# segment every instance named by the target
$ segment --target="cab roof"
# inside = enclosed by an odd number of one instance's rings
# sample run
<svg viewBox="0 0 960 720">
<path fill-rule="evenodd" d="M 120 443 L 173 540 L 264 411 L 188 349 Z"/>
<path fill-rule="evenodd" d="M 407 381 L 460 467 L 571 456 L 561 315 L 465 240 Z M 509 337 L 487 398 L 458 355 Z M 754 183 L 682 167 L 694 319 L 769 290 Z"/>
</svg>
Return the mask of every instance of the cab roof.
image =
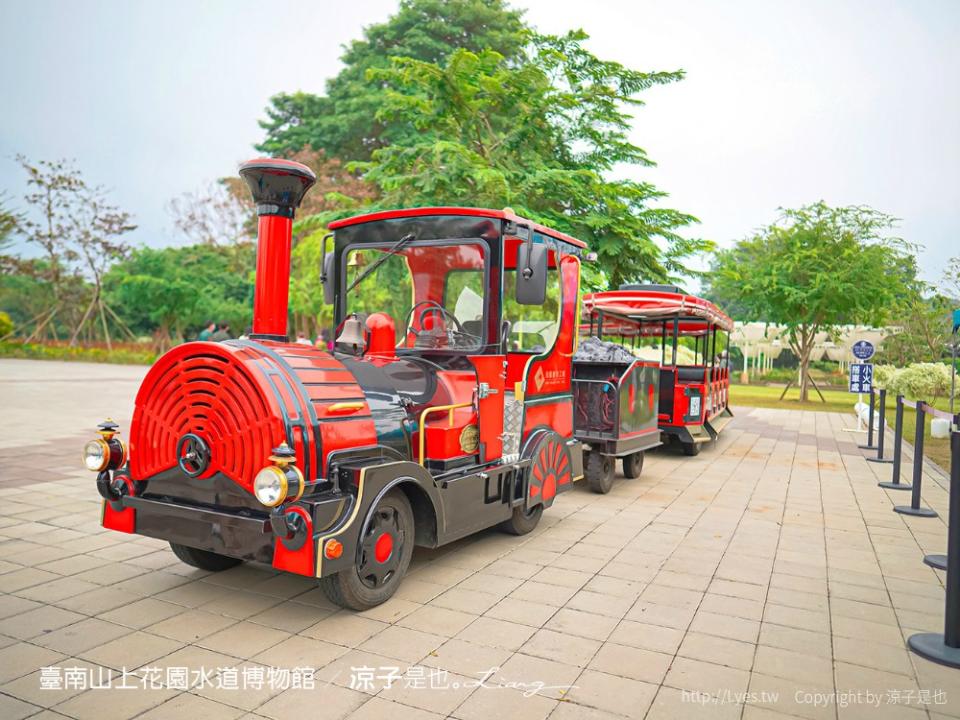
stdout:
<svg viewBox="0 0 960 720">
<path fill-rule="evenodd" d="M 535 231 L 583 249 L 587 248 L 586 243 L 566 234 L 539 224 L 517 215 L 509 208 L 501 210 L 467 207 L 448 207 L 430 207 L 412 208 L 383 211 L 359 215 L 335 221 L 329 224 L 329 230 L 335 230 L 346 227 L 365 223 L 400 218 L 419 217 L 445 215 L 464 216 L 472 216 L 488 218 L 495 218 L 528 226 Z"/>
</svg>

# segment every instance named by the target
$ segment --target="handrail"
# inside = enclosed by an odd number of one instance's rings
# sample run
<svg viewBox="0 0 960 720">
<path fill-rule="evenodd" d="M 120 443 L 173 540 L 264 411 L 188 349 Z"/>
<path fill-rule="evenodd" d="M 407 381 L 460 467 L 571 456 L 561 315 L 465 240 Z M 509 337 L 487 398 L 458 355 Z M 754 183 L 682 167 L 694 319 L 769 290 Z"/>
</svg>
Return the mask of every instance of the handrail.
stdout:
<svg viewBox="0 0 960 720">
<path fill-rule="evenodd" d="M 453 427 L 454 410 L 465 407 L 472 407 L 474 403 L 472 402 L 462 403 L 426 408 L 421 414 L 419 422 L 419 464 L 425 467 L 425 425 L 426 419 L 429 415 L 440 412 L 449 412 L 449 427 Z"/>
</svg>

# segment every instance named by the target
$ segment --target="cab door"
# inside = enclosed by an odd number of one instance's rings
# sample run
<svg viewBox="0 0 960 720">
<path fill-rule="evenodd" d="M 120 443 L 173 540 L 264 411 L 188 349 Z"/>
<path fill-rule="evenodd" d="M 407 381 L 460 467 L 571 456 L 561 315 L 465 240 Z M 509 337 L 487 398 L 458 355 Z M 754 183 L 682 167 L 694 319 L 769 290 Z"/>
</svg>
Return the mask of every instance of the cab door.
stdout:
<svg viewBox="0 0 960 720">
<path fill-rule="evenodd" d="M 502 458 L 503 450 L 502 442 L 504 410 L 504 393 L 506 377 L 505 357 L 501 355 L 474 355 L 468 357 L 476 370 L 478 381 L 477 393 L 479 436 L 479 457 L 481 464 Z"/>
</svg>

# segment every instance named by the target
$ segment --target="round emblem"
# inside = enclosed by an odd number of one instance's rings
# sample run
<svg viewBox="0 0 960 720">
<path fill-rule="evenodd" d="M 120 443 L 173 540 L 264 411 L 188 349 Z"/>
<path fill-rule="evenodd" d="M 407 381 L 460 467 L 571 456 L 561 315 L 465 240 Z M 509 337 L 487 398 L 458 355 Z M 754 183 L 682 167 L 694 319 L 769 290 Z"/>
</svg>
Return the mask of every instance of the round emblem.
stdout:
<svg viewBox="0 0 960 720">
<path fill-rule="evenodd" d="M 477 451 L 479 443 L 479 432 L 476 425 L 467 425 L 461 432 L 459 440 L 461 449 L 464 453 L 471 454 Z"/>
<path fill-rule="evenodd" d="M 199 476 L 207 470 L 211 457 L 210 450 L 205 441 L 197 435 L 192 433 L 187 433 L 180 438 L 177 445 L 177 463 L 181 470 L 189 477 L 194 478 Z"/>
</svg>

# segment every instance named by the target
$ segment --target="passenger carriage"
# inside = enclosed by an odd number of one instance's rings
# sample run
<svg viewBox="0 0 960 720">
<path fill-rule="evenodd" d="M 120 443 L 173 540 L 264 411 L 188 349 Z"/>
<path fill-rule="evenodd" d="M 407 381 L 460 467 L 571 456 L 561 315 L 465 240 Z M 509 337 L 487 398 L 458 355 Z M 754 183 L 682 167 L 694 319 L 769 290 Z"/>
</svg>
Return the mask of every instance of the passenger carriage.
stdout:
<svg viewBox="0 0 960 720">
<path fill-rule="evenodd" d="M 710 301 L 684 293 L 679 287 L 664 285 L 622 285 L 619 290 L 585 294 L 583 301 L 582 333 L 615 339 L 630 346 L 633 352 L 659 365 L 658 424 L 665 441 L 678 443 L 686 455 L 697 455 L 704 443 L 715 440 L 732 417 L 729 407 L 729 334 L 733 328 L 733 321 Z"/>
</svg>

